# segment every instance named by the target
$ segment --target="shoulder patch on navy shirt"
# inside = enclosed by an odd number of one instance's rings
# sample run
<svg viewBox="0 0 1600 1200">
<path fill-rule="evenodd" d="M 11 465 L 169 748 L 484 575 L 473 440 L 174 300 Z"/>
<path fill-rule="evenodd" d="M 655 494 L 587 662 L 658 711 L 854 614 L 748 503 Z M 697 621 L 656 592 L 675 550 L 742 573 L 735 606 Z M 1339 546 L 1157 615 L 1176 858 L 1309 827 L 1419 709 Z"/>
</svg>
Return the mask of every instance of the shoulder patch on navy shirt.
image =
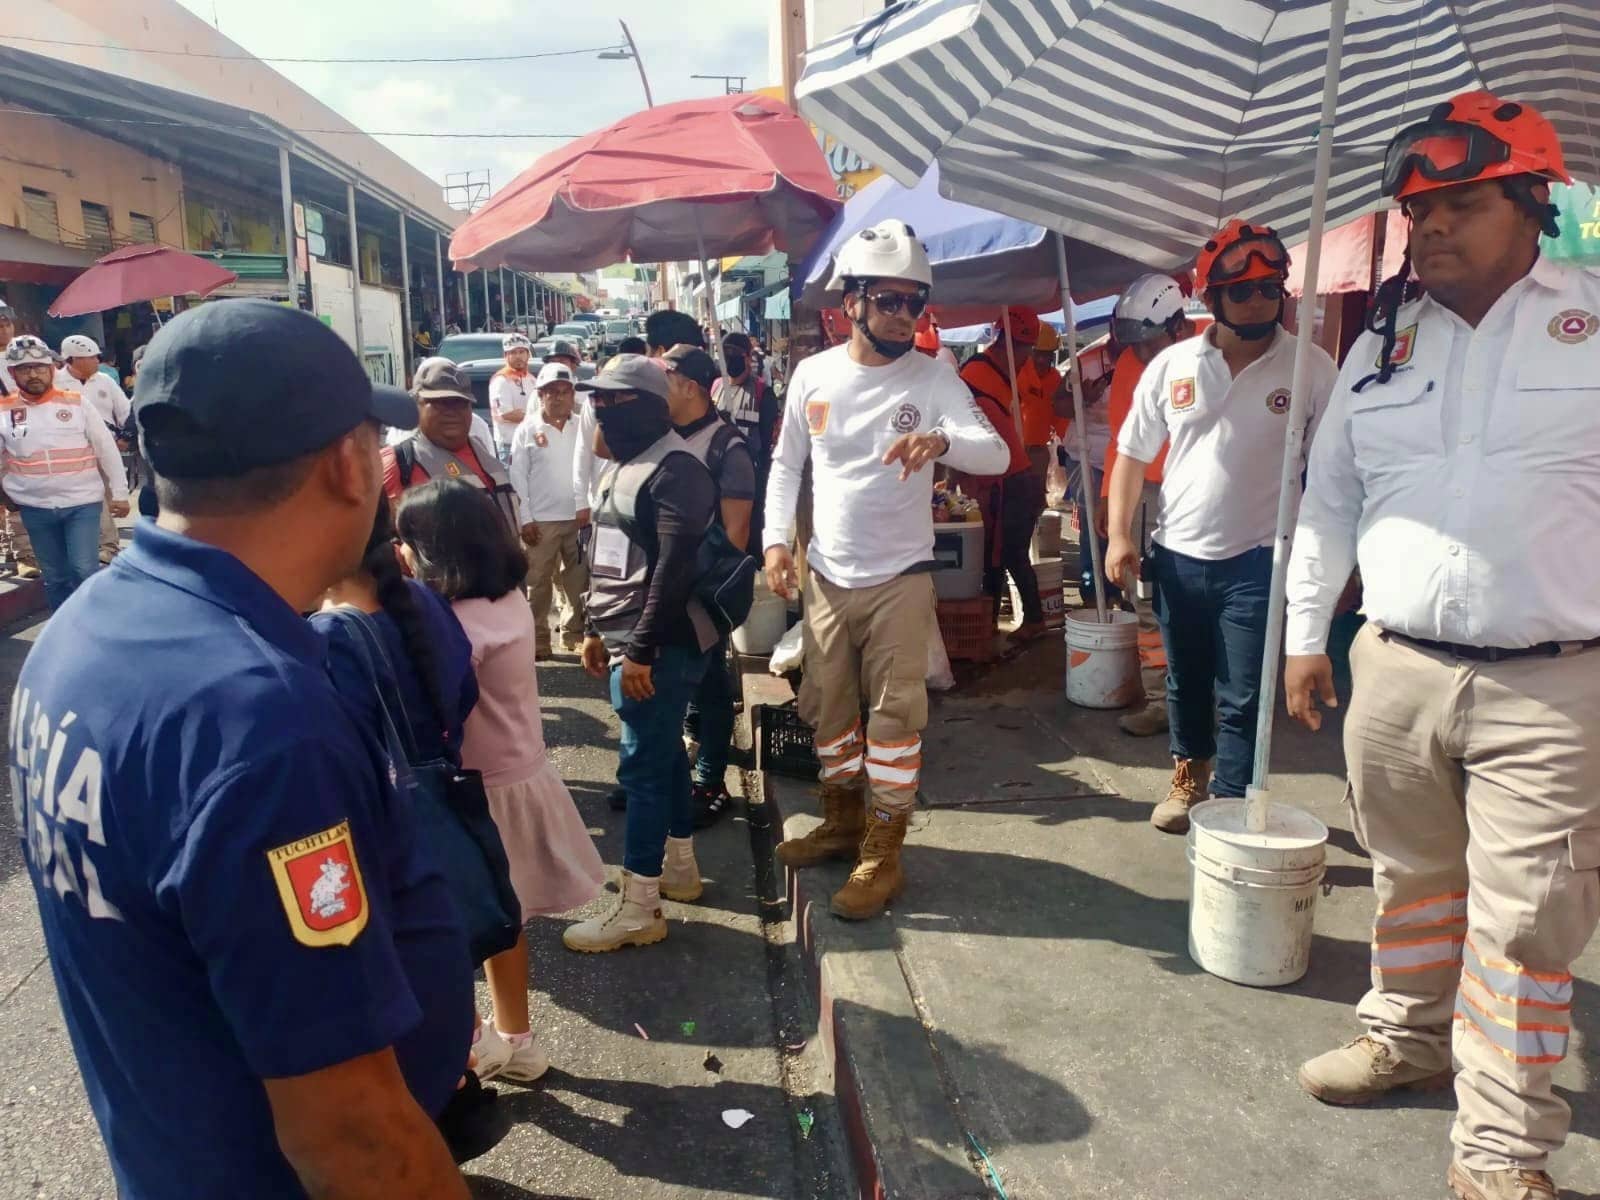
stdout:
<svg viewBox="0 0 1600 1200">
<path fill-rule="evenodd" d="M 348 821 L 266 852 L 294 939 L 307 946 L 349 945 L 365 928 L 369 915 L 369 907 Z"/>
</svg>

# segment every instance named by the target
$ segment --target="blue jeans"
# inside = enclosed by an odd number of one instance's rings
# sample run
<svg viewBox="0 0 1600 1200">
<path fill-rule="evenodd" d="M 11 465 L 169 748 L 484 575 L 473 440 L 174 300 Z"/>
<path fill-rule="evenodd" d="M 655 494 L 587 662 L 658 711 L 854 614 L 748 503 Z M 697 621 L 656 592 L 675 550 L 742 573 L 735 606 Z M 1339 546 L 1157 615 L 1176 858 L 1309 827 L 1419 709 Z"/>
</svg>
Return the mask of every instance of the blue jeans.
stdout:
<svg viewBox="0 0 1600 1200">
<path fill-rule="evenodd" d="M 104 502 L 98 502 L 62 508 L 20 506 L 20 515 L 31 540 L 42 577 L 48 604 L 52 612 L 58 610 L 71 594 L 99 568 L 100 516 Z"/>
<path fill-rule="evenodd" d="M 689 837 L 693 834 L 690 770 L 681 734 L 687 709 L 706 670 L 707 656 L 685 647 L 661 647 L 652 668 L 653 696 L 646 700 L 628 700 L 621 692 L 621 666 L 613 666 L 610 680 L 611 702 L 621 721 L 622 731 L 617 780 L 628 796 L 624 845 L 624 866 L 629 872 L 646 877 L 660 876 L 667 837 Z"/>
<path fill-rule="evenodd" d="M 1211 794 L 1220 797 L 1242 797 L 1251 780 L 1272 564 L 1272 549 L 1259 548 L 1226 560 L 1208 561 L 1181 555 L 1157 544 L 1152 549 L 1156 583 L 1155 609 L 1168 659 L 1167 696 L 1172 752 L 1176 758 L 1215 762 Z"/>
<path fill-rule="evenodd" d="M 1101 495 L 1105 471 L 1101 468 L 1090 468 L 1087 480 L 1081 467 L 1074 467 L 1072 490 L 1079 530 L 1080 595 L 1086 605 L 1094 605 L 1097 589 L 1104 584 L 1108 603 L 1120 602 L 1122 596 L 1121 588 L 1104 581 L 1095 574 L 1088 539 L 1094 535 L 1084 503 L 1084 488 L 1086 484 L 1094 489 L 1097 512 L 1104 512 L 1108 501 Z M 1107 539 L 1095 537 L 1099 544 L 1099 560 L 1104 565 L 1108 544 Z"/>
<path fill-rule="evenodd" d="M 727 639 L 723 638 L 708 653 L 705 672 L 689 708 L 689 722 L 699 742 L 699 755 L 694 767 L 694 784 L 714 788 L 724 787 L 730 746 L 734 728 L 734 690 L 727 662 Z"/>
</svg>

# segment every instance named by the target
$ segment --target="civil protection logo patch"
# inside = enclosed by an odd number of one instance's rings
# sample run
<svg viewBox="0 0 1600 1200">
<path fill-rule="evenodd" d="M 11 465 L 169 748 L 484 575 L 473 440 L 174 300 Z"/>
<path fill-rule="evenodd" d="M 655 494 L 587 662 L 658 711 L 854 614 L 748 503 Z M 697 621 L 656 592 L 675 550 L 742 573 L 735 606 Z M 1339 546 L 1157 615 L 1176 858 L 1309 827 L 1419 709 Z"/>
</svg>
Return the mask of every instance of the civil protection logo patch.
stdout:
<svg viewBox="0 0 1600 1200">
<path fill-rule="evenodd" d="M 896 409 L 891 418 L 890 423 L 894 432 L 901 434 L 911 433 L 918 428 L 922 420 L 922 413 L 916 406 L 910 403 L 904 403 Z"/>
<path fill-rule="evenodd" d="M 813 436 L 820 436 L 826 431 L 830 409 L 830 401 L 813 401 L 806 403 L 805 412 L 809 432 Z"/>
<path fill-rule="evenodd" d="M 1397 332 L 1394 347 L 1390 361 L 1393 366 L 1401 366 L 1410 363 L 1415 348 L 1418 326 L 1414 324 Z M 1382 370 L 1382 353 L 1381 346 L 1374 361 L 1374 369 Z"/>
<path fill-rule="evenodd" d="M 313 947 L 350 944 L 364 929 L 369 919 L 369 907 L 348 821 L 265 852 L 295 941 Z"/>
<path fill-rule="evenodd" d="M 1196 397 L 1194 378 L 1172 381 L 1169 392 L 1170 406 L 1174 411 L 1182 411 L 1190 408 L 1194 405 Z"/>
<path fill-rule="evenodd" d="M 1288 413 L 1291 401 L 1291 393 L 1289 389 L 1280 388 L 1275 390 L 1267 396 L 1265 404 L 1268 410 L 1276 415 L 1284 415 Z"/>
<path fill-rule="evenodd" d="M 1566 309 L 1554 316 L 1547 325 L 1547 332 L 1550 337 L 1565 344 L 1578 344 L 1586 340 L 1600 330 L 1600 317 L 1584 309 Z"/>
</svg>

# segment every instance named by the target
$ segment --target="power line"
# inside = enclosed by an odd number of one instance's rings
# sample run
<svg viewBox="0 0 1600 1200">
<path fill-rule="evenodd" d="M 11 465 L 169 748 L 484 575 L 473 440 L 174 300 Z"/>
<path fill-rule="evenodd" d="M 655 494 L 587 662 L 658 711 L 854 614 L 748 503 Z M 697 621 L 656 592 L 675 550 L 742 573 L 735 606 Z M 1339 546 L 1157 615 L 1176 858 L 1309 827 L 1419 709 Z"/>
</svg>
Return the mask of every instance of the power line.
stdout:
<svg viewBox="0 0 1600 1200">
<path fill-rule="evenodd" d="M 525 61 L 568 56 L 590 55 L 623 48 L 615 45 L 537 52 L 445 57 L 299 57 L 217 53 L 165 48 L 124 46 L 111 43 L 78 41 L 31 37 L 7 33 L 0 35 L 0 47 L 9 42 L 17 42 L 118 52 L 185 57 L 210 60 L 235 61 L 251 61 L 267 63 L 355 65 L 364 64 L 417 65 L 426 64 L 456 64 Z"/>
<path fill-rule="evenodd" d="M 284 126 L 287 131 L 300 134 L 409 138 L 472 139 L 541 139 L 572 140 L 583 135 L 566 133 L 407 131 L 371 131 L 354 128 L 343 129 L 327 128 L 297 128 Z M 0 107 L 0 114 L 39 117 L 59 120 L 121 125 L 208 129 L 240 132 L 258 136 L 263 132 L 263 127 L 162 119 L 106 117 L 45 111 L 31 108 Z"/>
</svg>

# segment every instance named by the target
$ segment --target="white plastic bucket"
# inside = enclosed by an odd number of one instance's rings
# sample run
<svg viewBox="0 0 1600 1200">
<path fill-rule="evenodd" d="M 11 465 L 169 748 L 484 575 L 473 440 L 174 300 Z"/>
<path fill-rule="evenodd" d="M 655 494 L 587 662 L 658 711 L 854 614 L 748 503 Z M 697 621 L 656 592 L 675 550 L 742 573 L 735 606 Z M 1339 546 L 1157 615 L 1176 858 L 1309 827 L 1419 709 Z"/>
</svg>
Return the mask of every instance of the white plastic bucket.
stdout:
<svg viewBox="0 0 1600 1200">
<path fill-rule="evenodd" d="M 1065 613 L 1065 598 L 1063 590 L 1063 564 L 1059 558 L 1052 561 L 1034 563 L 1034 567 L 1044 620 L 1047 626 L 1057 629 L 1062 625 Z M 1024 608 L 1021 597 L 1014 580 L 1009 583 L 1011 597 L 1012 611 L 1020 618 Z"/>
<path fill-rule="evenodd" d="M 1210 973 L 1239 984 L 1262 987 L 1280 986 L 1298 981 L 1308 969 L 1317 894 L 1324 875 L 1328 828 L 1313 815 L 1282 804 L 1269 804 L 1267 829 L 1259 834 L 1246 831 L 1246 800 L 1214 798 L 1191 808 L 1187 850 L 1191 879 L 1189 953 L 1195 963 Z"/>
<path fill-rule="evenodd" d="M 1138 642 L 1139 625 L 1136 614 L 1109 610 L 1106 623 L 1099 622 L 1095 610 L 1087 609 L 1068 613 L 1065 620 L 1067 661 L 1066 696 L 1069 702 L 1085 708 L 1110 709 L 1127 707 L 1143 697 Z"/>
<path fill-rule="evenodd" d="M 755 591 L 751 610 L 745 622 L 733 631 L 731 640 L 736 651 L 742 654 L 757 656 L 770 655 L 787 628 L 787 607 L 784 600 L 764 587 L 758 586 Z"/>
</svg>

